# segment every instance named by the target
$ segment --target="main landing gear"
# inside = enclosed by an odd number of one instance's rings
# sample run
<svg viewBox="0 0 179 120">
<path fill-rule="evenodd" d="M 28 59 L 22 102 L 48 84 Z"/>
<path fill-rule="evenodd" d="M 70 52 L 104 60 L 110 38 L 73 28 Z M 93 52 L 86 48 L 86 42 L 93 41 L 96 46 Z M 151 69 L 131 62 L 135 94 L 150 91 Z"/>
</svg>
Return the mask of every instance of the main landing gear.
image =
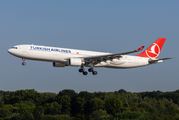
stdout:
<svg viewBox="0 0 179 120">
<path fill-rule="evenodd" d="M 83 67 L 82 66 L 79 70 L 79 72 L 83 72 L 83 75 L 87 75 L 88 73 L 88 72 L 92 72 L 93 75 L 97 75 L 97 71 L 93 71 L 95 70 L 93 68 L 89 68 L 88 71 L 87 73 Z"/>
<path fill-rule="evenodd" d="M 97 71 L 93 71 L 95 70 L 93 68 L 89 68 L 88 70 L 90 73 L 91 71 L 93 75 L 97 75 Z"/>
<path fill-rule="evenodd" d="M 79 72 L 82 72 L 84 74 L 82 75 L 87 75 L 88 73 L 88 71 L 87 73 L 83 67 L 82 66 L 79 70 Z"/>
<path fill-rule="evenodd" d="M 23 60 L 22 65 L 25 66 L 26 65 L 25 60 L 23 57 L 22 62 Z"/>
</svg>

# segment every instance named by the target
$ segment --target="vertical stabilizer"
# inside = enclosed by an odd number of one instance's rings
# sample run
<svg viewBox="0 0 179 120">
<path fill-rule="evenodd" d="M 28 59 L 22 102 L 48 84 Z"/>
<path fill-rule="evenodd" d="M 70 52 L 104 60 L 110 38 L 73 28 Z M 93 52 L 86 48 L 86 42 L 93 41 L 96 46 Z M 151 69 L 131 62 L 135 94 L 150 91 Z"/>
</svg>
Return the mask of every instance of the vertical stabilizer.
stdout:
<svg viewBox="0 0 179 120">
<path fill-rule="evenodd" d="M 150 58 L 158 59 L 156 58 L 158 57 L 163 46 L 165 42 L 166 38 L 158 38 L 152 45 L 143 52 L 140 54 L 135 56 L 143 57 Z"/>
</svg>

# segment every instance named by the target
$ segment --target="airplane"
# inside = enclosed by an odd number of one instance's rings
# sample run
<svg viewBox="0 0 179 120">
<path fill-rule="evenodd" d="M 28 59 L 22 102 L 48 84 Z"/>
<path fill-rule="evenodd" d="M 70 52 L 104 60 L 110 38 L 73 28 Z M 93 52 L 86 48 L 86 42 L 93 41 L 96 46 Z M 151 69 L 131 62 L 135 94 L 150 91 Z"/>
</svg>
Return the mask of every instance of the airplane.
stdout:
<svg viewBox="0 0 179 120">
<path fill-rule="evenodd" d="M 54 67 L 76 66 L 80 67 L 79 72 L 84 74 L 82 75 L 87 75 L 89 71 L 90 73 L 91 71 L 93 75 L 97 75 L 97 71 L 94 70 L 94 67 L 114 68 L 119 69 L 132 68 L 145 66 L 156 63 L 160 63 L 164 60 L 170 59 L 172 58 L 167 58 L 157 59 L 165 42 L 166 38 L 158 38 L 151 46 L 141 53 L 137 55 L 133 56 L 127 54 L 138 52 L 143 50 L 144 46 L 141 47 L 135 50 L 126 52 L 118 53 L 111 53 L 99 52 L 82 50 L 65 48 L 51 47 L 47 46 L 35 45 L 28 45 L 30 44 L 22 45 L 18 45 L 11 47 L 13 48 L 8 49 L 8 52 L 14 56 L 18 57 L 22 59 L 22 65 L 24 66 L 26 65 L 25 60 L 25 59 L 32 60 L 43 61 L 52 62 Z M 88 72 L 87 71 L 85 71 L 84 67 L 89 67 Z"/>
</svg>

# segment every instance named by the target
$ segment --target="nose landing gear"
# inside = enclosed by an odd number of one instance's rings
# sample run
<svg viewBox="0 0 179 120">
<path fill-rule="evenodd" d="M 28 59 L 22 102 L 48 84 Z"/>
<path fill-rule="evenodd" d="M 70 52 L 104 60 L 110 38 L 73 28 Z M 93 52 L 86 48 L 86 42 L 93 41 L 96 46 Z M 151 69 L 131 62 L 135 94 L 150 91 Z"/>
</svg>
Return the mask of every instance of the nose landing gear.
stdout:
<svg viewBox="0 0 179 120">
<path fill-rule="evenodd" d="M 26 65 L 25 60 L 23 57 L 22 62 L 23 60 L 22 65 L 25 66 Z"/>
</svg>

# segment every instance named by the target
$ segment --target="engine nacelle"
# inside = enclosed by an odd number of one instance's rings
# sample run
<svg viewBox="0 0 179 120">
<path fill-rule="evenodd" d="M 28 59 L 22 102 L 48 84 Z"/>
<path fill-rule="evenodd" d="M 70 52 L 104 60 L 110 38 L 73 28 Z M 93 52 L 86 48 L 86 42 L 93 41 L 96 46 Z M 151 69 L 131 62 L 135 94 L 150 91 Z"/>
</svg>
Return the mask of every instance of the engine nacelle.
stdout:
<svg viewBox="0 0 179 120">
<path fill-rule="evenodd" d="M 53 67 L 65 67 L 65 64 L 60 63 L 56 62 L 53 62 Z"/>
<path fill-rule="evenodd" d="M 81 66 L 83 63 L 81 58 L 70 58 L 69 61 L 69 65 L 72 66 Z"/>
</svg>

